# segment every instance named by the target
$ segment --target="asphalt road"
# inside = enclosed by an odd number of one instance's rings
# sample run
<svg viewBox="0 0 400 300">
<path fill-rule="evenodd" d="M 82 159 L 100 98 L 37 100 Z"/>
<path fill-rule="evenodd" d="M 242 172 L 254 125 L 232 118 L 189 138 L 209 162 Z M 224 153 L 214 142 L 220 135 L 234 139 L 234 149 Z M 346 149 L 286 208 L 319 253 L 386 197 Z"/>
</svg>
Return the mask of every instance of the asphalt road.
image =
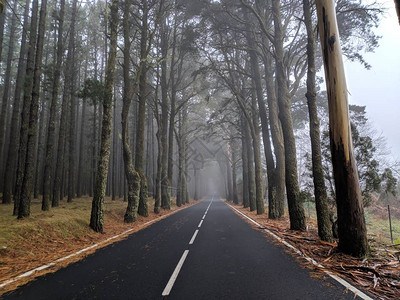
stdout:
<svg viewBox="0 0 400 300">
<path fill-rule="evenodd" d="M 296 259 L 285 253 L 283 249 L 268 242 L 264 235 L 235 214 L 228 206 L 218 199 L 209 198 L 196 205 L 181 211 L 148 227 L 130 236 L 124 240 L 101 249 L 84 259 L 52 274 L 45 275 L 10 293 L 3 295 L 3 299 L 163 299 L 248 299 L 354 299 L 354 295 L 332 279 L 327 278 L 319 279 L 310 276 L 310 271 L 302 267 Z"/>
</svg>

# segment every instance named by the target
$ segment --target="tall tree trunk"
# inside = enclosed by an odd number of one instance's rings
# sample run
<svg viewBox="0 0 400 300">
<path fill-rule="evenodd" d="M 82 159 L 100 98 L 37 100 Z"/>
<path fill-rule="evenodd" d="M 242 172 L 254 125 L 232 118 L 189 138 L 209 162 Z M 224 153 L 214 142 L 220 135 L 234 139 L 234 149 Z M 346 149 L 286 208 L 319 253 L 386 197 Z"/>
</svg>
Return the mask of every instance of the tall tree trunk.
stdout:
<svg viewBox="0 0 400 300">
<path fill-rule="evenodd" d="M 4 31 L 6 15 L 6 4 L 5 6 L 3 1 L 3 10 L 1 14 L 0 15 L 0 62 L 1 62 L 3 46 Z"/>
<path fill-rule="evenodd" d="M 127 182 L 128 192 L 128 204 L 124 218 L 124 221 L 128 223 L 136 221 L 140 190 L 140 179 L 139 175 L 135 170 L 132 159 L 132 156 L 129 143 L 129 132 L 128 127 L 129 123 L 128 118 L 133 92 L 131 87 L 130 70 L 130 53 L 131 45 L 130 36 L 129 17 L 131 4 L 131 0 L 126 0 L 124 4 L 123 30 L 124 40 L 124 48 L 123 53 L 124 57 L 123 66 L 124 86 L 123 95 L 123 106 L 121 114 L 122 134 L 122 138 L 123 154 L 125 174 Z M 136 82 L 135 87 L 136 89 Z"/>
<path fill-rule="evenodd" d="M 2 157 L 4 142 L 5 133 L 6 117 L 6 112 L 8 111 L 9 101 L 9 93 L 11 82 L 11 70 L 14 53 L 15 36 L 16 28 L 17 17 L 13 12 L 11 19 L 11 25 L 9 33 L 10 33 L 9 40 L 9 45 L 6 65 L 6 69 L 4 77 L 3 92 L 2 103 L 0 115 L 0 156 Z M 16 11 L 18 1 L 14 0 L 13 8 L 14 13 Z M 0 175 L 3 171 L 3 160 L 0 160 Z M 1 61 L 1 54 L 0 59 Z"/>
<path fill-rule="evenodd" d="M 47 107 L 46 104 L 47 98 L 44 91 L 41 97 L 41 104 L 39 121 L 39 126 L 37 138 L 37 147 L 36 162 L 35 178 L 34 191 L 34 198 L 37 199 L 39 198 L 39 194 L 42 192 L 40 188 L 42 182 L 42 178 L 41 178 L 43 170 L 43 149 L 45 141 L 43 140 L 45 130 L 46 116 Z M 46 82 L 46 75 L 45 77 L 42 82 Z M 47 65 L 46 61 L 44 65 Z M 47 56 L 46 59 L 47 61 Z"/>
<path fill-rule="evenodd" d="M 346 82 L 341 51 L 340 41 L 335 12 L 335 4 L 333 0 L 317 0 L 318 25 L 324 62 L 329 111 L 329 119 L 331 151 L 335 184 L 338 221 L 339 249 L 343 252 L 354 256 L 361 257 L 365 255 L 368 251 L 367 234 L 362 200 L 356 163 L 354 158 L 351 131 L 350 128 Z"/>
<path fill-rule="evenodd" d="M 261 156 L 260 147 L 260 143 L 261 137 L 260 139 L 259 118 L 259 113 L 257 109 L 256 99 L 257 95 L 253 93 L 255 92 L 253 85 L 252 105 L 253 117 L 253 124 L 251 132 L 252 136 L 253 143 L 254 159 L 255 183 L 255 187 L 256 205 L 257 214 L 264 214 L 264 204 L 262 182 Z"/>
<path fill-rule="evenodd" d="M 11 203 L 12 196 L 18 158 L 19 134 L 19 121 L 21 93 L 22 93 L 24 77 L 26 70 L 26 65 L 25 61 L 27 44 L 27 35 L 29 24 L 29 15 L 28 17 L 30 0 L 26 0 L 24 11 L 24 21 L 21 36 L 21 40 L 20 53 L 18 63 L 18 67 L 15 87 L 13 109 L 11 121 L 10 138 L 10 143 L 8 151 L 5 173 L 8 176 L 4 176 L 3 198 L 2 203 Z"/>
<path fill-rule="evenodd" d="M 118 0 L 112 0 L 110 11 L 110 38 L 109 51 L 105 81 L 105 92 L 103 100 L 103 117 L 102 124 L 101 145 L 97 171 L 96 182 L 92 204 L 90 227 L 97 232 L 103 232 L 103 217 L 105 192 L 110 154 L 110 148 L 112 112 L 113 87 L 115 76 L 115 71 L 117 48 L 118 14 Z"/>
<path fill-rule="evenodd" d="M 24 90 L 23 105 L 21 117 L 20 132 L 20 140 L 18 152 L 18 165 L 16 177 L 16 183 L 14 195 L 14 215 L 19 214 L 19 208 L 21 200 L 21 194 L 25 170 L 26 153 L 28 141 L 29 124 L 30 116 L 30 111 L 32 99 L 33 81 L 35 62 L 35 56 L 37 37 L 37 28 L 38 0 L 33 0 L 32 5 L 32 12 L 29 37 L 28 53 L 27 57 Z M 27 215 L 29 215 L 30 211 L 26 211 Z"/>
<path fill-rule="evenodd" d="M 65 155 L 65 151 L 67 136 L 67 123 L 69 95 L 69 88 L 71 79 L 71 59 L 70 54 L 67 57 L 68 63 L 65 64 L 65 73 L 64 88 L 62 98 L 61 113 L 58 142 L 57 149 L 57 157 L 56 164 L 54 181 L 53 186 L 52 207 L 57 207 L 64 194 L 63 188 L 64 178 Z M 63 50 L 59 50 L 61 55 L 60 59 L 62 59 Z M 58 96 L 53 92 L 52 97 Z M 53 80 L 53 85 L 54 87 L 55 82 Z M 63 62 L 56 62 L 62 64 L 62 63 Z M 60 41 L 60 42 L 62 46 L 62 41 Z M 58 87 L 57 90 L 58 93 Z"/>
<path fill-rule="evenodd" d="M 226 153 L 226 165 L 227 187 L 228 193 L 227 200 L 229 201 L 233 201 L 233 189 L 232 176 L 232 172 L 229 154 L 230 154 L 230 151 Z"/>
<path fill-rule="evenodd" d="M 169 189 L 171 182 L 168 178 L 168 111 L 168 107 L 169 103 L 168 98 L 167 71 L 168 40 L 168 28 L 166 23 L 167 19 L 167 13 L 165 18 L 162 22 L 161 29 L 161 54 L 163 59 L 161 65 L 161 77 L 160 81 L 161 89 L 161 129 L 160 144 L 159 151 L 161 151 L 161 196 L 161 205 L 163 209 L 170 209 L 171 203 Z"/>
<path fill-rule="evenodd" d="M 235 204 L 239 204 L 238 196 L 237 183 L 237 172 L 238 150 L 237 143 L 234 137 L 231 140 L 231 157 L 232 163 L 231 161 L 232 175 L 232 179 L 233 187 L 232 185 L 233 193 L 233 203 Z"/>
<path fill-rule="evenodd" d="M 141 33 L 140 56 L 140 69 L 141 71 L 139 79 L 139 107 L 137 124 L 136 139 L 135 164 L 135 168 L 140 177 L 140 197 L 139 201 L 138 214 L 147 217 L 148 215 L 147 201 L 148 193 L 147 181 L 143 166 L 144 156 L 144 141 L 145 131 L 146 109 L 146 105 L 147 65 L 147 53 L 148 31 L 148 12 L 147 0 L 142 1 L 143 11 Z"/>
<path fill-rule="evenodd" d="M 89 196 L 93 196 L 96 180 L 96 175 L 97 155 L 97 119 L 96 121 L 97 113 L 97 103 L 94 104 L 93 114 L 92 125 L 93 129 L 92 144 L 91 150 L 92 150 L 91 171 L 91 182 Z"/>
<path fill-rule="evenodd" d="M 162 185 L 162 156 L 163 146 L 161 140 L 161 120 L 158 120 L 157 125 L 158 125 L 158 129 L 156 134 L 158 146 L 157 161 L 156 183 L 155 184 L 155 196 L 154 194 L 155 201 L 154 212 L 158 214 L 160 212 L 160 208 L 162 205 Z"/>
<path fill-rule="evenodd" d="M 69 139 L 69 154 L 68 161 L 69 159 L 68 177 L 69 175 L 68 184 L 68 193 L 67 202 L 72 202 L 72 200 L 75 196 L 75 171 L 76 149 L 76 137 L 75 118 L 76 112 L 75 108 L 76 104 L 75 88 L 76 84 L 75 73 L 76 73 L 75 54 L 75 29 L 77 10 L 77 0 L 73 1 L 70 33 L 70 37 L 68 46 L 67 65 L 67 73 L 69 73 L 69 80 L 66 82 L 70 85 L 67 86 L 70 99 L 70 106 Z"/>
<path fill-rule="evenodd" d="M 174 22 L 173 37 L 171 59 L 170 74 L 171 92 L 170 115 L 169 123 L 168 142 L 168 164 L 167 177 L 170 188 L 172 186 L 173 176 L 174 163 L 173 159 L 174 153 L 174 130 L 175 126 L 176 106 L 176 93 L 175 74 L 176 70 L 175 66 L 176 62 L 175 63 L 176 51 L 177 33 L 176 14 L 174 14 Z"/>
<path fill-rule="evenodd" d="M 306 95 L 308 106 L 310 122 L 310 132 L 312 156 L 312 164 L 314 188 L 318 227 L 318 233 L 321 239 L 326 241 L 330 241 L 333 239 L 332 228 L 329 211 L 327 195 L 322 164 L 322 160 L 320 136 L 319 121 L 317 110 L 316 97 L 316 85 L 315 80 L 316 76 L 315 57 L 315 35 L 313 30 L 312 17 L 312 9 L 310 0 L 303 0 L 304 20 L 307 32 L 307 59 L 308 63 L 307 82 L 307 91 Z"/>
<path fill-rule="evenodd" d="M 116 155 L 117 151 L 117 131 L 118 133 L 117 124 L 117 113 L 116 115 L 117 107 L 117 100 L 115 96 L 114 98 L 113 113 L 113 134 L 112 145 L 113 149 L 112 164 L 112 172 L 111 187 L 112 193 L 111 191 L 112 196 L 112 200 L 116 200 L 116 195 L 117 183 L 116 181 L 117 171 Z M 116 90 L 114 86 L 114 91 Z"/>
<path fill-rule="evenodd" d="M 276 184 L 274 180 L 274 162 L 271 145 L 269 129 L 269 123 L 263 95 L 263 89 L 262 85 L 258 59 L 256 51 L 257 49 L 254 34 L 254 30 L 249 30 L 251 31 L 246 31 L 246 39 L 248 43 L 249 47 L 248 51 L 250 58 L 250 63 L 252 72 L 255 91 L 259 114 L 261 121 L 262 134 L 265 154 L 267 166 L 268 182 L 268 196 L 269 206 L 276 207 L 276 201 L 275 196 Z M 243 6 L 244 18 L 250 24 L 247 9 Z M 264 205 L 262 199 L 262 209 L 260 205 L 260 212 L 258 211 L 259 215 L 264 212 Z M 258 129 L 258 123 L 257 126 Z M 261 165 L 260 168 L 261 171 Z"/>
<path fill-rule="evenodd" d="M 241 119 L 241 136 L 242 164 L 242 198 L 243 196 L 242 202 L 244 208 L 245 208 L 249 207 L 250 203 L 249 192 L 249 158 L 247 154 L 247 146 L 249 142 L 247 139 L 248 135 L 247 130 L 247 122 L 243 116 Z"/>
<path fill-rule="evenodd" d="M 86 118 L 87 100 L 86 98 L 83 99 L 82 110 L 81 125 L 80 132 L 79 153 L 78 166 L 77 187 L 77 198 L 78 198 L 82 197 L 83 191 L 83 167 L 84 151 L 86 143 L 85 142 L 86 139 L 85 136 Z"/>
<path fill-rule="evenodd" d="M 250 125 L 246 124 L 246 131 L 245 129 L 246 139 L 247 143 L 246 144 L 248 160 L 248 179 L 249 201 L 250 211 L 252 211 L 256 210 L 256 197 L 255 174 L 254 157 L 253 144 L 254 146 L 252 135 L 251 137 L 249 126 Z"/>
<path fill-rule="evenodd" d="M 25 165 L 18 210 L 18 217 L 19 219 L 27 217 L 30 215 L 30 207 L 33 191 L 33 184 L 35 164 L 34 158 L 37 135 L 37 118 L 39 105 L 40 83 L 42 68 L 42 62 L 45 30 L 47 9 L 47 0 L 42 0 L 41 5 L 36 49 L 33 76 L 33 82 L 30 105 L 28 131 L 26 152 Z"/>
<path fill-rule="evenodd" d="M 265 77 L 267 97 L 269 117 L 271 134 L 275 157 L 275 168 L 274 172 L 275 192 L 275 206 L 269 206 L 268 217 L 271 219 L 276 219 L 284 216 L 284 204 L 286 195 L 285 192 L 285 157 L 284 142 L 281 124 L 279 118 L 278 100 L 276 94 L 276 89 L 273 74 L 274 72 L 272 55 L 267 50 L 264 57 L 265 71 Z M 269 40 L 264 37 L 264 44 L 267 49 L 269 49 Z"/>
<path fill-rule="evenodd" d="M 284 63 L 284 57 L 283 42 L 284 36 L 281 21 L 280 4 L 280 0 L 272 0 L 272 8 L 274 21 L 275 37 L 275 51 L 276 73 L 278 88 L 279 118 L 281 122 L 283 134 L 285 151 L 285 166 L 286 188 L 288 201 L 290 221 L 290 228 L 293 230 L 305 230 L 306 228 L 304 209 L 299 196 L 300 191 L 298 182 L 296 148 L 291 112 L 291 101 L 289 93 Z"/>
<path fill-rule="evenodd" d="M 124 222 L 128 223 L 136 221 L 140 190 L 140 179 L 139 175 L 135 170 L 132 159 L 131 149 L 129 143 L 129 121 L 128 119 L 133 92 L 131 87 L 130 68 L 130 50 L 131 48 L 129 20 L 131 0 L 125 0 L 124 6 L 123 27 L 124 46 L 123 55 L 123 74 L 124 78 L 123 97 L 123 105 L 121 114 L 122 134 L 122 142 L 124 165 L 125 174 L 127 183 L 128 193 L 127 197 L 128 203 L 124 218 Z M 135 87 L 136 89 L 136 82 Z"/>
<path fill-rule="evenodd" d="M 400 0 L 394 0 L 395 4 L 395 7 L 399 22 L 400 25 Z"/>
</svg>

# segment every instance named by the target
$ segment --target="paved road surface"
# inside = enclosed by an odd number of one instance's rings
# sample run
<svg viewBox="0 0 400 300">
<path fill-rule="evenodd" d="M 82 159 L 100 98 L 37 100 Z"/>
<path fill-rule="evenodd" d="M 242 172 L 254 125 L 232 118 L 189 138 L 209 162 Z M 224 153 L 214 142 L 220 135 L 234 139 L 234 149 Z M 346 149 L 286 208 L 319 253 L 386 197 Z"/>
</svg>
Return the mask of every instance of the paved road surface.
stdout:
<svg viewBox="0 0 400 300">
<path fill-rule="evenodd" d="M 210 198 L 202 202 L 156 223 L 145 229 L 130 236 L 125 240 L 103 248 L 79 262 L 73 264 L 53 274 L 45 275 L 13 292 L 3 295 L 4 299 L 160 299 L 164 297 L 170 299 L 341 299 L 354 299 L 354 295 L 336 282 L 330 279 L 321 280 L 310 277 L 310 272 L 299 265 L 294 258 L 284 252 L 281 248 L 269 243 L 263 235 L 234 213 L 228 206 L 218 199 Z"/>
</svg>

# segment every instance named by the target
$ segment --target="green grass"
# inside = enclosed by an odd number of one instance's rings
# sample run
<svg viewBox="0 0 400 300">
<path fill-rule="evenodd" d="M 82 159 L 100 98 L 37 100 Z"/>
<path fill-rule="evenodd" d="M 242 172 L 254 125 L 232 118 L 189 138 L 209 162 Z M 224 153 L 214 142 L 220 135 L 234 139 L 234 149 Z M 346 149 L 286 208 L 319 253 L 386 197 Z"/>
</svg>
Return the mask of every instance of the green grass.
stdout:
<svg viewBox="0 0 400 300">
<path fill-rule="evenodd" d="M 368 237 L 375 240 L 379 243 L 382 243 L 388 245 L 392 244 L 390 236 L 390 231 L 389 220 L 386 214 L 382 214 L 380 215 L 374 214 L 373 209 L 369 208 L 365 208 L 365 215 Z M 304 208 L 306 216 L 312 220 L 316 220 L 315 202 L 304 202 Z M 393 240 L 400 242 L 400 224 L 400 220 L 392 216 L 392 224 Z"/>
</svg>

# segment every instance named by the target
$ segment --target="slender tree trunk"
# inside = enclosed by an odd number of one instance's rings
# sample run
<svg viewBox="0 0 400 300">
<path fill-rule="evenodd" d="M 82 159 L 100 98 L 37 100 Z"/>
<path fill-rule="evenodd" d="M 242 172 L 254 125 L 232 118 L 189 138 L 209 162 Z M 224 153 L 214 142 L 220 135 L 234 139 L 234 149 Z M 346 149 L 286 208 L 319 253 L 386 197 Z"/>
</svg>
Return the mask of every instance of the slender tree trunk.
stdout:
<svg viewBox="0 0 400 300">
<path fill-rule="evenodd" d="M 265 72 L 265 77 L 268 107 L 270 127 L 276 163 L 274 172 L 275 192 L 275 206 L 269 205 L 268 217 L 271 219 L 276 219 L 284 216 L 285 188 L 285 157 L 284 142 L 281 124 L 279 118 L 278 100 L 276 94 L 275 83 L 273 77 L 274 70 L 273 66 L 272 57 L 268 50 L 264 56 Z M 264 37 L 264 44 L 267 49 L 269 49 L 269 40 Z"/>
<path fill-rule="evenodd" d="M 231 165 L 229 157 L 229 153 L 230 152 L 226 153 L 226 168 L 227 174 L 226 172 L 227 179 L 227 183 L 228 195 L 227 200 L 229 201 L 233 201 L 233 189 L 232 176 L 232 172 Z"/>
<path fill-rule="evenodd" d="M 232 179 L 233 187 L 232 185 L 233 193 L 233 203 L 235 204 L 239 204 L 238 196 L 237 183 L 237 173 L 238 149 L 236 141 L 235 141 L 233 137 L 231 140 L 231 158 L 232 162 L 231 166 L 232 170 Z"/>
<path fill-rule="evenodd" d="M 163 209 L 170 209 L 171 203 L 169 189 L 171 182 L 168 176 L 168 107 L 169 103 L 168 98 L 167 73 L 167 65 L 168 43 L 168 28 L 166 24 L 167 15 L 162 23 L 161 30 L 161 53 L 163 60 L 161 64 L 161 77 L 160 81 L 162 101 L 161 102 L 161 132 L 159 152 L 160 150 L 161 152 L 161 205 Z"/>
<path fill-rule="evenodd" d="M 16 183 L 14 195 L 14 215 L 19 214 L 19 210 L 21 199 L 21 194 L 25 171 L 26 152 L 27 148 L 30 116 L 30 111 L 32 99 L 33 81 L 35 62 L 35 56 L 37 37 L 37 24 L 38 4 L 38 0 L 33 0 L 32 5 L 32 13 L 29 37 L 28 54 L 27 58 L 24 88 L 23 106 L 21 118 L 20 131 L 20 140 L 18 152 L 18 165 L 16 177 Z M 27 202 L 24 208 L 30 208 Z M 25 213 L 29 216 L 30 212 L 28 209 Z"/>
<path fill-rule="evenodd" d="M 6 7 L 8 6 L 4 5 L 4 1 L 3 3 L 3 11 L 0 15 L 0 61 L 1 63 L 2 53 L 3 43 L 5 22 L 6 16 L 6 11 L 7 13 Z"/>
<path fill-rule="evenodd" d="M 124 222 L 129 223 L 136 221 L 138 204 L 139 204 L 140 186 L 140 179 L 139 175 L 135 170 L 132 159 L 131 149 L 129 143 L 129 131 L 128 127 L 129 123 L 128 119 L 130 106 L 134 92 L 132 91 L 131 80 L 129 75 L 130 55 L 131 43 L 130 36 L 129 17 L 131 4 L 131 0 L 127 0 L 124 4 L 123 30 L 124 38 L 124 48 L 123 52 L 124 56 L 123 70 L 124 80 L 124 87 L 122 99 L 122 110 L 121 114 L 122 134 L 122 146 L 124 162 L 125 173 L 128 189 L 128 206 L 127 206 L 124 218 Z M 136 89 L 136 82 L 135 87 Z"/>
<path fill-rule="evenodd" d="M 147 0 L 144 0 L 142 4 L 143 6 L 143 11 L 141 33 L 140 60 L 140 69 L 141 71 L 139 79 L 139 107 L 137 124 L 136 139 L 135 166 L 136 171 L 139 173 L 141 186 L 140 189 L 140 197 L 139 201 L 138 214 L 147 217 L 148 213 L 147 203 L 148 191 L 147 181 L 143 166 L 144 156 L 144 141 L 145 131 L 146 109 L 146 100 L 147 70 L 147 61 L 146 63 L 147 55 L 148 29 L 148 12 Z"/>
<path fill-rule="evenodd" d="M 341 251 L 354 256 L 360 257 L 365 256 L 368 250 L 367 234 L 362 200 L 356 163 L 354 158 L 351 131 L 350 128 L 346 82 L 341 51 L 340 41 L 335 12 L 335 4 L 333 0 L 317 0 L 318 25 L 324 62 L 328 99 L 330 136 L 331 151 L 335 184 L 338 221 L 339 248 Z"/>
<path fill-rule="evenodd" d="M 6 113 L 8 109 L 9 103 L 9 93 L 11 82 L 11 70 L 14 53 L 15 36 L 17 17 L 13 12 L 11 19 L 11 23 L 9 41 L 9 46 L 6 64 L 6 69 L 4 77 L 3 92 L 2 103 L 0 115 L 0 156 L 2 155 L 3 151 L 5 133 L 6 119 Z M 13 11 L 16 11 L 18 1 L 14 0 Z M 3 160 L 0 160 L 1 165 L 0 168 L 0 175 L 3 171 Z M 1 55 L 0 58 L 1 61 Z"/>
<path fill-rule="evenodd" d="M 75 124 L 76 120 L 75 113 L 76 99 L 75 92 L 76 80 L 74 76 L 76 72 L 75 55 L 75 29 L 77 9 L 77 0 L 74 0 L 73 2 L 71 23 L 70 32 L 70 38 L 68 46 L 67 65 L 67 72 L 70 73 L 68 82 L 66 83 L 70 84 L 64 88 L 68 88 L 69 95 L 70 99 L 70 106 L 69 139 L 69 154 L 68 161 L 69 159 L 68 178 L 68 193 L 67 202 L 72 202 L 72 200 L 75 196 L 75 171 L 76 149 L 76 131 Z"/>
<path fill-rule="evenodd" d="M 26 153 L 25 165 L 18 210 L 18 217 L 19 219 L 27 217 L 30 215 L 30 206 L 33 190 L 33 184 L 35 164 L 34 156 L 37 136 L 37 118 L 39 105 L 40 81 L 42 70 L 42 62 L 45 30 L 47 9 L 47 0 L 42 0 L 41 4 L 37 43 L 36 48 L 33 77 L 33 82 L 29 115 L 29 120 Z"/>
<path fill-rule="evenodd" d="M 252 96 L 253 124 L 253 130 L 251 130 L 252 138 L 253 142 L 254 160 L 255 181 L 255 185 L 256 207 L 258 215 L 264 213 L 264 203 L 262 183 L 261 155 L 260 147 L 260 143 L 261 137 L 260 139 L 259 118 L 259 113 L 257 109 L 256 98 L 257 97 L 254 93 Z M 253 92 L 255 92 L 254 87 L 253 88 Z"/>
<path fill-rule="evenodd" d="M 112 0 L 110 11 L 110 38 L 109 51 L 105 81 L 105 94 L 103 100 L 103 113 L 101 141 L 101 145 L 97 171 L 96 182 L 92 204 L 90 227 L 97 232 L 103 232 L 103 228 L 104 216 L 103 218 L 105 192 L 110 154 L 110 148 L 112 113 L 113 86 L 115 77 L 115 71 L 117 48 L 118 14 L 118 0 Z"/>
<path fill-rule="evenodd" d="M 174 24 L 173 35 L 172 52 L 171 57 L 170 76 L 171 90 L 170 117 L 169 121 L 168 144 L 168 164 L 167 177 L 170 188 L 172 185 L 173 176 L 173 172 L 174 164 L 173 166 L 174 146 L 174 130 L 175 126 L 176 104 L 176 93 L 175 74 L 176 70 L 175 65 L 176 48 L 177 36 L 177 26 L 178 25 Z M 174 18 L 177 19 L 175 15 Z M 176 24 L 176 19 L 175 21 Z"/>
<path fill-rule="evenodd" d="M 161 120 L 158 120 L 157 125 L 158 125 L 158 129 L 156 134 L 158 146 L 157 161 L 157 172 L 156 176 L 155 193 L 155 203 L 154 212 L 158 214 L 160 212 L 160 208 L 162 205 L 162 185 L 162 156 L 163 146 L 161 140 Z"/>
<path fill-rule="evenodd" d="M 246 132 L 245 130 L 247 144 L 246 142 L 246 144 L 248 160 L 248 183 L 249 197 L 249 201 L 250 211 L 252 211 L 256 210 L 256 198 L 255 173 L 254 156 L 253 145 L 254 145 L 252 136 L 250 134 L 249 124 L 246 124 Z"/>
<path fill-rule="evenodd" d="M 249 193 L 249 158 L 247 154 L 247 146 L 249 142 L 247 139 L 248 135 L 247 130 L 247 122 L 243 116 L 241 119 L 241 140 L 242 148 L 241 146 L 242 154 L 242 183 L 243 187 L 242 192 L 242 197 L 243 207 L 245 208 L 249 207 L 250 203 Z"/>
<path fill-rule="evenodd" d="M 261 121 L 262 134 L 265 154 L 267 166 L 268 182 L 268 195 L 269 205 L 276 208 L 276 201 L 275 196 L 276 184 L 274 180 L 274 163 L 271 146 L 269 128 L 269 123 L 263 95 L 263 90 L 261 80 L 261 76 L 259 68 L 259 64 L 257 55 L 256 50 L 256 44 L 254 36 L 254 30 L 246 31 L 246 39 L 248 43 L 249 47 L 248 51 L 250 58 L 250 62 L 253 78 L 253 80 L 258 107 L 259 114 Z M 243 8 L 244 16 L 245 20 L 249 23 L 249 18 L 248 13 L 246 8 Z M 262 198 L 262 204 L 258 203 L 260 211 L 258 214 L 264 213 L 264 204 Z M 254 127 L 258 129 L 258 124 Z M 257 200 L 260 202 L 260 199 Z M 260 168 L 261 171 L 261 165 Z"/>
<path fill-rule="evenodd" d="M 114 98 L 113 113 L 113 134 L 112 145 L 113 149 L 112 162 L 112 172 L 111 170 L 112 176 L 111 183 L 111 187 L 112 193 L 111 191 L 112 196 L 112 200 L 116 200 L 116 191 L 117 187 L 116 178 L 117 174 L 115 173 L 117 172 L 116 168 L 117 164 L 116 163 L 116 154 L 117 150 L 116 148 L 117 142 L 117 138 L 116 138 L 118 130 L 117 127 L 116 123 L 117 117 L 116 113 L 117 107 L 116 98 Z M 115 87 L 114 90 L 115 92 Z"/>
<path fill-rule="evenodd" d="M 272 8 L 274 20 L 275 36 L 275 52 L 276 74 L 278 86 L 279 120 L 281 121 L 284 141 L 285 153 L 285 166 L 286 188 L 288 201 L 290 221 L 290 228 L 293 230 L 305 230 L 306 228 L 304 209 L 299 196 L 300 191 L 298 181 L 297 169 L 296 148 L 291 112 L 291 101 L 288 89 L 284 61 L 283 39 L 284 37 L 281 21 L 280 4 L 280 0 L 272 0 Z"/>
<path fill-rule="evenodd" d="M 42 95 L 41 104 L 40 114 L 39 121 L 39 126 L 37 138 L 37 143 L 36 166 L 35 175 L 34 194 L 34 198 L 38 200 L 40 192 L 40 186 L 42 182 L 41 177 L 43 170 L 42 161 L 43 153 L 43 149 L 45 141 L 43 140 L 45 129 L 46 117 L 45 113 L 47 109 L 46 104 L 46 95 Z M 46 82 L 46 78 L 42 81 Z M 45 64 L 46 66 L 46 61 Z"/>
<path fill-rule="evenodd" d="M 25 61 L 27 44 L 27 35 L 29 24 L 29 15 L 28 17 L 30 0 L 27 0 L 25 4 L 24 13 L 24 21 L 21 36 L 21 42 L 15 88 L 13 108 L 10 133 L 10 143 L 8 151 L 5 173 L 4 179 L 3 198 L 2 203 L 6 204 L 11 203 L 11 198 L 13 191 L 13 185 L 15 178 L 18 159 L 18 148 L 20 136 L 19 135 L 19 121 L 21 93 L 22 93 L 24 77 L 26 70 L 26 65 Z M 15 194 L 14 195 L 14 199 L 16 199 Z"/>
<path fill-rule="evenodd" d="M 123 31 L 124 40 L 123 61 L 123 74 L 124 78 L 123 97 L 123 105 L 121 114 L 122 134 L 122 143 L 124 167 L 128 191 L 127 199 L 128 203 L 124 218 L 124 222 L 128 223 L 136 221 L 140 190 L 140 178 L 134 167 L 131 150 L 129 143 L 129 122 L 128 118 L 133 94 L 130 75 L 130 51 L 131 47 L 129 19 L 131 3 L 131 0 L 126 0 L 124 4 Z M 135 87 L 136 89 L 136 82 Z"/>
<path fill-rule="evenodd" d="M 86 118 L 87 100 L 85 97 L 83 100 L 82 108 L 82 112 L 81 123 L 79 149 L 80 147 L 79 153 L 78 166 L 77 187 L 77 198 L 78 198 L 82 197 L 83 191 L 83 163 L 85 144 L 85 136 Z"/>
<path fill-rule="evenodd" d="M 308 39 L 307 40 L 307 58 L 308 62 L 307 83 L 307 91 L 306 95 L 308 106 L 310 122 L 310 132 L 312 156 L 312 164 L 314 188 L 318 227 L 318 232 L 321 239 L 327 241 L 332 241 L 333 237 L 329 211 L 327 193 L 324 178 L 324 174 L 322 164 L 321 144 L 320 139 L 319 120 L 317 111 L 316 96 L 316 85 L 315 80 L 316 76 L 315 57 L 315 35 L 313 30 L 312 17 L 312 9 L 310 0 L 303 0 L 304 20 L 306 27 Z"/>
<path fill-rule="evenodd" d="M 198 185 L 198 170 L 195 165 L 194 168 L 194 194 L 193 198 L 196 202 L 199 198 Z"/>
</svg>

